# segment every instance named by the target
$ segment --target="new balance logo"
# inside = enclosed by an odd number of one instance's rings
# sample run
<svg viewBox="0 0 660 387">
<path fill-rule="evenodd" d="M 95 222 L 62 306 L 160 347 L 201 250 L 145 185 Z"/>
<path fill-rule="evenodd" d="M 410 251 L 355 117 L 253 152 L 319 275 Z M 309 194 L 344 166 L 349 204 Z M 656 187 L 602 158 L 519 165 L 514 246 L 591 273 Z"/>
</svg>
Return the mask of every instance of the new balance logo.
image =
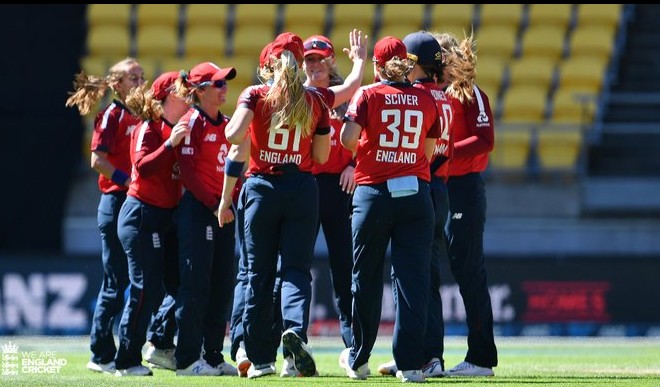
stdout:
<svg viewBox="0 0 660 387">
<path fill-rule="evenodd" d="M 209 134 L 207 134 L 204 139 L 205 142 L 216 142 L 217 140 L 217 134 L 213 133 Z"/>
<path fill-rule="evenodd" d="M 458 220 L 462 219 L 462 213 L 456 213 L 452 215 L 452 219 L 456 219 Z"/>
</svg>

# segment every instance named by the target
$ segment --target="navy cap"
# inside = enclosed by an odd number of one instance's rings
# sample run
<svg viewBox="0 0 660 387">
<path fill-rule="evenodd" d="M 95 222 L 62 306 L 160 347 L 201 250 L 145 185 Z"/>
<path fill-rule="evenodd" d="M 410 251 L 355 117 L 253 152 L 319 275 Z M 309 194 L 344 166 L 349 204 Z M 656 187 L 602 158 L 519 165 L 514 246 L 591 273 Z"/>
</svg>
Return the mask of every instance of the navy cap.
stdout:
<svg viewBox="0 0 660 387">
<path fill-rule="evenodd" d="M 419 31 L 407 35 L 403 40 L 408 53 L 408 58 L 414 61 L 421 66 L 440 66 L 442 63 L 442 50 L 440 45 L 432 35 L 424 31 Z"/>
</svg>

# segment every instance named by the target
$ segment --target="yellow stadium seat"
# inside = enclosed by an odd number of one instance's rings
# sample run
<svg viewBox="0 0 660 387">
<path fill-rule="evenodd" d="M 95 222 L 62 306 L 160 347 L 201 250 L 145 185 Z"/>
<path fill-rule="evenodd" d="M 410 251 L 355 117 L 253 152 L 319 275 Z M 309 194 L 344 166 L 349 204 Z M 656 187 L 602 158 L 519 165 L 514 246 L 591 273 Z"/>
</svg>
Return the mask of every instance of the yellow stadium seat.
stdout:
<svg viewBox="0 0 660 387">
<path fill-rule="evenodd" d="M 172 28 L 178 28 L 180 20 L 180 12 L 181 8 L 180 4 L 138 4 L 136 10 L 136 27 L 139 29 L 148 25 L 159 25 L 168 26 Z"/>
<path fill-rule="evenodd" d="M 88 31 L 87 38 L 87 54 L 91 56 L 101 56 L 124 57 L 130 55 L 130 47 L 131 37 L 128 29 L 121 26 L 113 25 L 101 25 L 92 28 Z"/>
<path fill-rule="evenodd" d="M 283 30 L 294 32 L 301 29 L 307 31 L 312 30 L 319 31 L 316 34 L 324 35 L 327 22 L 328 8 L 328 4 L 285 4 L 283 10 Z M 312 34 L 301 37 L 304 39 Z"/>
<path fill-rule="evenodd" d="M 469 34 L 472 29 L 474 16 L 474 4 L 454 4 L 436 3 L 431 6 L 431 13 L 429 30 L 443 32 L 447 32 L 447 26 L 454 26 L 453 28 L 462 34 L 456 35 L 459 39 L 463 37 L 463 31 L 465 31 Z"/>
<path fill-rule="evenodd" d="M 157 57 L 178 56 L 178 51 L 179 40 L 178 33 L 178 28 L 165 25 L 142 25 L 136 32 L 136 55 L 140 57 Z"/>
<path fill-rule="evenodd" d="M 566 123 L 582 125 L 587 125 L 593 122 L 593 121 L 598 94 L 591 91 L 568 86 L 558 88 L 555 92 L 552 99 L 552 106 L 551 123 Z"/>
<path fill-rule="evenodd" d="M 80 61 L 81 68 L 87 75 L 103 76 L 107 73 L 110 63 L 107 57 L 91 56 L 83 56 Z"/>
<path fill-rule="evenodd" d="M 404 26 L 409 29 L 409 32 L 414 32 L 424 28 L 424 16 L 426 8 L 426 4 L 383 4 L 381 12 L 381 28 L 390 28 L 395 25 Z M 380 34 L 380 36 L 387 36 L 384 34 Z"/>
<path fill-rule="evenodd" d="M 320 29 L 318 24 L 311 24 L 307 25 L 301 24 L 285 30 L 300 36 L 303 41 L 310 37 L 314 35 L 324 35 L 324 31 L 321 27 Z M 333 46 L 335 50 L 335 55 L 343 55 L 341 51 L 341 47 L 348 47 L 348 39 L 344 42 L 337 42 L 337 45 L 333 40 Z"/>
<path fill-rule="evenodd" d="M 559 67 L 559 87 L 569 86 L 592 90 L 596 92 L 601 90 L 605 74 L 609 60 L 590 56 L 578 56 L 568 58 L 561 63 Z"/>
<path fill-rule="evenodd" d="M 183 70 L 187 72 L 191 70 L 195 65 L 205 62 L 209 61 L 217 64 L 220 66 L 232 67 L 232 64 L 224 64 L 229 61 L 221 57 L 212 57 L 207 56 L 203 57 L 168 57 L 161 60 L 161 72 L 172 71 L 178 71 Z M 239 70 L 237 68 L 237 73 Z"/>
<path fill-rule="evenodd" d="M 186 29 L 193 27 L 208 26 L 212 26 L 226 29 L 229 11 L 229 8 L 227 4 L 188 4 L 185 13 L 185 21 Z"/>
<path fill-rule="evenodd" d="M 343 30 L 355 28 L 359 29 L 370 36 L 373 36 L 374 26 L 375 24 L 376 4 L 358 4 L 352 3 L 350 4 L 334 4 L 332 15 L 332 34 L 335 35 L 335 30 Z M 376 41 L 371 40 L 372 46 Z"/>
<path fill-rule="evenodd" d="M 251 27 L 259 27 L 262 29 L 271 29 L 270 34 L 274 36 L 278 11 L 278 4 L 255 4 L 241 3 L 239 4 L 235 4 L 234 15 L 234 28 L 239 27 L 242 31 L 246 31 Z M 259 52 L 257 52 L 258 57 Z"/>
<path fill-rule="evenodd" d="M 489 156 L 489 167 L 496 171 L 507 172 L 519 172 L 524 171 L 527 167 L 530 154 L 532 135 L 529 126 L 501 126 L 495 132 L 495 144 L 493 149 Z"/>
<path fill-rule="evenodd" d="M 576 28 L 573 32 L 570 39 L 570 56 L 596 56 L 600 58 L 609 59 L 611 55 L 615 42 L 615 31 L 607 26 L 602 26 L 597 25 L 593 26 L 587 26 Z"/>
<path fill-rule="evenodd" d="M 235 26 L 233 33 L 233 37 L 232 56 L 253 56 L 257 61 L 261 51 L 266 44 L 274 39 L 274 31 L 270 26 L 256 25 L 247 25 L 243 26 Z"/>
<path fill-rule="evenodd" d="M 186 30 L 184 38 L 184 52 L 185 56 L 212 56 L 210 57 L 224 56 L 226 52 L 226 28 L 223 26 L 208 25 L 191 25 Z"/>
<path fill-rule="evenodd" d="M 259 54 L 258 52 L 257 55 L 237 55 L 225 59 L 222 66 L 229 67 L 233 67 L 238 71 L 232 83 L 248 85 L 255 84 L 258 82 L 257 74 Z"/>
<path fill-rule="evenodd" d="M 496 86 L 495 91 L 498 91 L 500 87 L 508 65 L 508 61 L 498 56 L 486 55 L 479 55 L 478 57 L 476 70 L 477 74 L 476 80 L 480 85 L 487 84 Z"/>
<path fill-rule="evenodd" d="M 502 25 L 511 27 L 517 30 L 521 22 L 523 14 L 523 4 L 481 4 L 479 16 L 480 24 L 480 28 L 488 26 Z"/>
<path fill-rule="evenodd" d="M 502 115 L 501 120 L 506 123 L 538 123 L 544 121 L 546 106 L 548 88 L 531 85 L 521 85 L 507 88 L 503 97 Z"/>
<path fill-rule="evenodd" d="M 254 84 L 259 84 L 255 82 L 248 82 L 241 80 L 234 79 L 234 80 L 229 81 L 225 104 L 221 108 L 222 113 L 231 116 L 235 110 L 238 98 L 242 91 L 247 87 Z"/>
<path fill-rule="evenodd" d="M 160 58 L 152 57 L 144 57 L 146 58 L 137 57 L 136 59 L 138 60 L 144 72 L 144 77 L 146 81 L 152 82 L 161 72 L 160 70 L 161 62 Z"/>
<path fill-rule="evenodd" d="M 528 20 L 530 26 L 536 26 L 541 25 L 562 27 L 565 31 L 569 27 L 573 14 L 574 4 L 530 4 L 528 11 Z"/>
<path fill-rule="evenodd" d="M 579 126 L 574 125 L 562 126 L 541 126 L 537 134 L 537 146 L 536 150 L 540 167 L 542 171 L 564 171 L 573 172 L 577 170 L 579 158 L 582 148 L 583 138 L 583 134 Z"/>
<path fill-rule="evenodd" d="M 555 62 L 539 57 L 530 57 L 524 56 L 524 57 L 511 61 L 509 65 L 509 86 L 528 85 L 537 85 L 549 89 L 555 73 L 556 67 Z"/>
<path fill-rule="evenodd" d="M 516 47 L 517 37 L 517 27 L 501 25 L 495 25 L 493 26 L 488 26 L 480 27 L 477 33 L 476 38 L 477 54 L 479 55 L 498 56 L 506 60 L 510 59 L 513 55 Z"/>
<path fill-rule="evenodd" d="M 402 39 L 407 35 L 413 32 L 419 31 L 419 29 L 412 29 L 406 25 L 391 24 L 386 26 L 382 26 L 379 30 L 378 35 L 374 38 L 372 42 L 370 42 L 372 47 L 376 41 L 385 36 L 393 36 Z"/>
<path fill-rule="evenodd" d="M 115 25 L 129 29 L 132 9 L 132 4 L 88 4 L 86 16 L 87 28 L 93 28 L 102 25 Z"/>
<path fill-rule="evenodd" d="M 577 26 L 582 27 L 588 25 L 601 25 L 608 26 L 614 29 L 618 27 L 623 9 L 623 4 L 579 4 L 577 10 Z"/>
<path fill-rule="evenodd" d="M 527 57 L 534 56 L 541 57 L 549 61 L 555 62 L 563 56 L 565 43 L 566 29 L 562 26 L 555 26 L 538 25 L 527 28 L 522 36 L 521 51 L 523 56 Z"/>
</svg>

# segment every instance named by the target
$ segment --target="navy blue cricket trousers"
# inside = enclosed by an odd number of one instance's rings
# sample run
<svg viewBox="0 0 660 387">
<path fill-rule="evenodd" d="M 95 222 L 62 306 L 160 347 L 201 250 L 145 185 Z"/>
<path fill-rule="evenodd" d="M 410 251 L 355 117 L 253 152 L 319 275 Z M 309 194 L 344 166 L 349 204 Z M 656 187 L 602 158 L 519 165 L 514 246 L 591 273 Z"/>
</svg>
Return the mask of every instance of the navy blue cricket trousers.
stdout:
<svg viewBox="0 0 660 387">
<path fill-rule="evenodd" d="M 245 309 L 243 317 L 245 347 L 249 359 L 255 364 L 274 362 L 272 335 L 275 303 L 273 297 L 278 269 L 278 259 L 280 259 L 282 329 L 293 329 L 306 343 L 311 299 L 311 271 L 318 219 L 318 184 L 311 173 L 296 172 L 279 175 L 255 175 L 248 178 L 243 187 L 245 194 L 244 227 L 248 269 L 245 296 Z"/>
<path fill-rule="evenodd" d="M 178 369 L 184 369 L 200 358 L 200 354 L 204 349 L 204 359 L 214 367 L 225 360 L 221 352 L 227 325 L 227 317 L 230 306 L 236 273 L 235 242 L 234 227 L 219 227 L 218 221 L 212 210 L 196 199 L 190 191 L 186 191 L 180 201 L 177 213 L 177 229 L 179 237 L 180 286 L 177 294 L 176 305 L 176 318 L 179 330 L 175 358 Z"/>
<path fill-rule="evenodd" d="M 352 339 L 351 327 L 352 321 L 352 303 L 351 282 L 353 261 L 350 210 L 350 203 L 351 195 L 343 191 L 340 183 L 340 174 L 331 174 L 323 173 L 315 175 L 319 186 L 319 200 L 320 212 L 319 223 L 323 230 L 328 250 L 328 257 L 335 300 L 335 307 L 339 316 L 340 330 L 345 347 L 350 347 Z"/>
<path fill-rule="evenodd" d="M 368 362 L 378 333 L 382 307 L 383 273 L 387 246 L 391 244 L 392 275 L 394 279 L 393 292 L 396 308 L 396 318 L 393 337 L 393 355 L 399 370 L 420 370 L 426 361 L 424 354 L 426 325 L 429 293 L 429 263 L 433 238 L 434 213 L 428 182 L 418 179 L 419 189 L 417 193 L 409 196 L 392 198 L 386 183 L 371 185 L 359 185 L 353 194 L 352 226 L 354 261 L 352 286 L 353 298 L 353 342 L 349 356 L 349 363 L 354 370 Z"/>
<path fill-rule="evenodd" d="M 96 305 L 92 319 L 92 324 L 90 336 L 90 347 L 92 354 L 91 360 L 96 363 L 105 364 L 113 361 L 116 354 L 116 347 L 113 334 L 113 327 L 115 319 L 120 313 L 124 305 L 125 291 L 129 282 L 128 276 L 127 259 L 125 253 L 117 235 L 117 221 L 121 207 L 126 198 L 126 191 L 101 194 L 97 212 L 98 227 L 100 231 L 102 250 L 103 278 L 97 299 Z"/>
<path fill-rule="evenodd" d="M 174 338 L 177 332 L 177 327 L 175 313 L 176 308 L 175 304 L 179 283 L 178 242 L 176 224 L 176 209 L 172 221 L 172 225 L 166 234 L 165 239 L 165 254 L 163 268 L 163 282 L 165 289 L 165 295 L 157 311 L 153 317 L 151 323 L 146 339 L 159 349 L 170 349 L 175 348 L 174 342 Z"/>
<path fill-rule="evenodd" d="M 485 184 L 482 177 L 479 173 L 471 173 L 460 176 L 450 176 L 447 183 L 449 196 L 450 214 L 447 226 L 447 234 L 449 242 L 449 254 L 451 271 L 459 287 L 465 308 L 468 331 L 468 350 L 464 361 L 483 367 L 493 367 L 497 365 L 497 350 L 494 340 L 492 307 L 488 288 L 483 249 L 483 236 L 486 218 L 487 203 L 485 189 Z"/>
<path fill-rule="evenodd" d="M 132 196 L 128 196 L 120 210 L 118 235 L 128 259 L 129 277 L 130 281 L 128 301 L 125 306 L 119 328 L 119 346 L 115 360 L 115 366 L 119 369 L 127 369 L 141 364 L 142 358 L 141 350 L 146 340 L 147 331 L 153 314 L 157 309 L 161 302 L 165 293 L 163 282 L 163 272 L 167 233 L 172 224 L 172 215 L 174 210 L 162 208 L 145 203 Z"/>
</svg>

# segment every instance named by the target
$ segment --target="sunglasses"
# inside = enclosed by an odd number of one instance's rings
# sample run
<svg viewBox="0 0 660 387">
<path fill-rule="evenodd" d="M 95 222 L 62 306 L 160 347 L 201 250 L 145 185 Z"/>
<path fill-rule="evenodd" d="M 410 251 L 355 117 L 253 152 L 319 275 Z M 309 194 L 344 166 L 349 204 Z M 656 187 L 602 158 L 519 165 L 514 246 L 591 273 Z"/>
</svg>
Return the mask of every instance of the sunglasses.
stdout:
<svg viewBox="0 0 660 387">
<path fill-rule="evenodd" d="M 304 49 L 307 50 L 315 49 L 326 50 L 333 50 L 333 46 L 328 43 L 323 41 L 318 40 L 314 40 L 310 42 L 309 42 L 304 45 Z"/>
<path fill-rule="evenodd" d="M 216 88 L 221 88 L 228 84 L 226 80 L 216 80 L 218 81 L 214 81 L 212 85 Z"/>
</svg>

